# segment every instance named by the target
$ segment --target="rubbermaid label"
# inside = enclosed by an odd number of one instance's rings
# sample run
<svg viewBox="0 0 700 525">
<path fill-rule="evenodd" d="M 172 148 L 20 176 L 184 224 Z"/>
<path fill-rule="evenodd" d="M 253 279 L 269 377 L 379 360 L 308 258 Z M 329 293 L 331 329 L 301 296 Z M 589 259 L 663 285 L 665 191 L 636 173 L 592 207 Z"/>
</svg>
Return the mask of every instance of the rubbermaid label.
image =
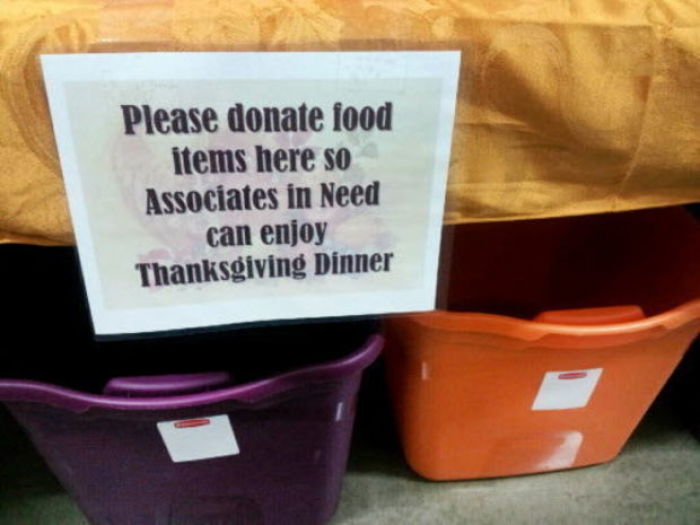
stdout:
<svg viewBox="0 0 700 525">
<path fill-rule="evenodd" d="M 223 414 L 218 416 L 161 422 L 157 424 L 158 429 L 173 462 L 184 462 L 236 455 L 240 452 L 236 438 L 228 416 Z"/>
<path fill-rule="evenodd" d="M 552 410 L 571 409 L 584 407 L 588 404 L 602 373 L 602 368 L 593 369 L 546 372 L 537 395 L 532 406 L 532 410 Z"/>
</svg>

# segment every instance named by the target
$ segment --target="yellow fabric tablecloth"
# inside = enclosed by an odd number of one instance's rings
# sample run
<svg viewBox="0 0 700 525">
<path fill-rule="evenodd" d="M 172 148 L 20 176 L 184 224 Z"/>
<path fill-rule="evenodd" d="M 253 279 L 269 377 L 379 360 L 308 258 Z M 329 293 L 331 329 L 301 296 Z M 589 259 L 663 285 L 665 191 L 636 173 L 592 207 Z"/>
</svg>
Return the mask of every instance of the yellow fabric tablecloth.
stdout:
<svg viewBox="0 0 700 525">
<path fill-rule="evenodd" d="M 450 172 L 446 223 L 559 216 L 669 205 L 700 200 L 700 2 L 696 0 L 125 0 L 0 0 L 0 240 L 39 243 L 71 243 L 73 238 L 37 56 L 43 53 L 166 50 L 395 50 L 460 49 L 464 54 Z"/>
</svg>

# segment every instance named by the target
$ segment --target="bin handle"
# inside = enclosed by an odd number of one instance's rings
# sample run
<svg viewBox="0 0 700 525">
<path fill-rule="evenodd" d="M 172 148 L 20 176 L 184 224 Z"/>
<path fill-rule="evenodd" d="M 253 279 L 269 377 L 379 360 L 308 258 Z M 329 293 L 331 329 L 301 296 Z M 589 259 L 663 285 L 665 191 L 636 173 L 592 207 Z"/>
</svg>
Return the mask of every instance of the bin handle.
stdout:
<svg viewBox="0 0 700 525">
<path fill-rule="evenodd" d="M 551 310 L 542 312 L 535 317 L 533 321 L 542 323 L 568 325 L 602 325 L 623 323 L 641 320 L 646 317 L 641 307 L 637 305 L 626 305 L 622 306 L 598 307 L 591 308 L 575 309 Z"/>
<path fill-rule="evenodd" d="M 227 372 L 212 372 L 205 373 L 153 376 L 123 377 L 111 379 L 103 389 L 103 394 L 108 396 L 141 397 L 154 397 L 201 392 L 223 387 L 232 384 L 232 376 Z"/>
</svg>

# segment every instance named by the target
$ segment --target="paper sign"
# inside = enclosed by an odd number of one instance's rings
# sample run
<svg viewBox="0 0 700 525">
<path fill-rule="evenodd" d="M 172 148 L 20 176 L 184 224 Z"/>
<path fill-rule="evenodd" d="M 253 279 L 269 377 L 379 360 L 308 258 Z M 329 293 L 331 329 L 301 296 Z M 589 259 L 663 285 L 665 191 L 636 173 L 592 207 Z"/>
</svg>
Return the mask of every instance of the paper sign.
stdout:
<svg viewBox="0 0 700 525">
<path fill-rule="evenodd" d="M 555 410 L 581 408 L 587 405 L 602 374 L 602 368 L 567 371 L 558 371 L 546 372 L 531 410 Z"/>
<path fill-rule="evenodd" d="M 42 61 L 56 138 L 95 329 L 98 334 L 122 334 L 277 319 L 310 318 L 427 310 L 434 308 L 438 254 L 459 69 L 460 52 L 247 53 L 165 53 L 44 55 Z"/>
<path fill-rule="evenodd" d="M 217 415 L 219 416 L 176 421 L 158 422 L 157 427 L 173 462 L 185 462 L 236 455 L 240 452 L 228 415 Z"/>
</svg>

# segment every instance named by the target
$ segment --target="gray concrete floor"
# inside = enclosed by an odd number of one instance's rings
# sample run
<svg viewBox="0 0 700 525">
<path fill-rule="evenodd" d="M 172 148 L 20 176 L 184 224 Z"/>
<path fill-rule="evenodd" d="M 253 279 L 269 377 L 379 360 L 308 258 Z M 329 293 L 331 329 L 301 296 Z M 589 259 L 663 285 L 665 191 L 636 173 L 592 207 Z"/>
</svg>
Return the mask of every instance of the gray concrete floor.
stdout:
<svg viewBox="0 0 700 525">
<path fill-rule="evenodd" d="M 412 525 L 551 524 L 555 525 L 604 524 L 649 524 L 700 525 L 700 445 L 665 406 L 657 405 L 649 413 L 617 460 L 608 464 L 563 472 L 481 481 L 434 483 L 421 480 L 407 468 L 391 439 L 377 439 L 360 434 L 354 447 L 339 509 L 330 525 Z M 58 484 L 6 413 L 0 413 L 0 525 L 88 525 L 77 509 Z"/>
</svg>

